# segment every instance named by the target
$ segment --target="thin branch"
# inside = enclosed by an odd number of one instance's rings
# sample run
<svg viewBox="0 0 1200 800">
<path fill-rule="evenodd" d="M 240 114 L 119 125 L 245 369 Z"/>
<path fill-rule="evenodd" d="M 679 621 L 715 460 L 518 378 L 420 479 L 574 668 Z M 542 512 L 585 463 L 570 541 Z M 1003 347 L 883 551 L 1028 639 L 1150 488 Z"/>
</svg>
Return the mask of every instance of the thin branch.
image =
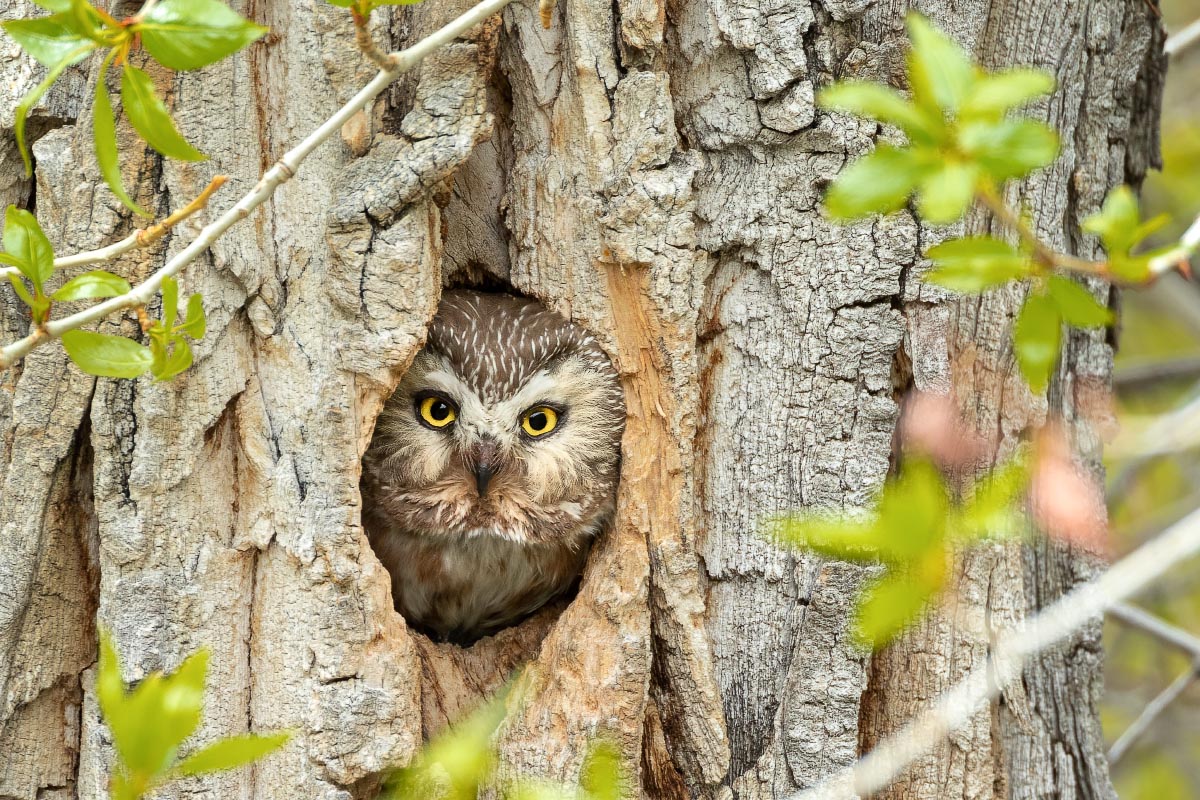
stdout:
<svg viewBox="0 0 1200 800">
<path fill-rule="evenodd" d="M 54 264 L 55 269 L 87 265 L 111 260 L 131 250 L 147 246 L 160 239 L 174 226 L 205 207 L 214 192 L 227 182 L 227 176 L 217 175 L 195 199 L 160 222 L 148 228 L 139 230 L 118 242 L 96 250 L 87 251 L 55 259 Z"/>
<path fill-rule="evenodd" d="M 1016 231 L 1018 236 L 1033 248 L 1035 258 L 1045 266 L 1052 269 L 1058 267 L 1111 280 L 1111 275 L 1103 263 L 1089 261 L 1058 252 L 1047 246 L 1020 215 L 1014 212 L 1005 202 L 994 186 L 988 186 L 980 191 L 980 197 L 985 205 L 999 221 Z"/>
<path fill-rule="evenodd" d="M 1138 717 L 1118 738 L 1111 747 L 1107 755 L 1110 765 L 1116 764 L 1149 729 L 1154 722 L 1200 675 L 1200 660 L 1193 662 L 1189 670 L 1179 676 L 1147 705 Z"/>
<path fill-rule="evenodd" d="M 818 786 L 795 794 L 792 800 L 817 800 L 854 795 L 867 796 L 886 787 L 913 762 L 932 751 L 939 742 L 971 720 L 976 713 L 1013 681 L 1019 679 L 1027 660 L 1065 638 L 1123 600 L 1139 592 L 1172 567 L 1200 551 L 1200 510 L 1195 511 L 1119 562 L 1093 582 L 1081 586 L 1049 606 L 1012 633 L 997 641 L 987 662 L 971 671 L 963 681 L 940 697 L 935 704 L 885 740 L 853 766 L 845 769 Z"/>
<path fill-rule="evenodd" d="M 1200 377 L 1200 355 L 1123 365 L 1113 372 L 1113 381 L 1116 387 L 1126 387 L 1172 379 Z"/>
<path fill-rule="evenodd" d="M 1166 622 L 1160 618 L 1135 606 L 1125 603 L 1118 603 L 1108 610 L 1108 615 L 1126 624 L 1139 629 L 1181 650 L 1196 660 L 1200 660 L 1200 637 Z"/>
<path fill-rule="evenodd" d="M 369 29 L 369 17 L 359 13 L 357 9 L 351 8 L 351 14 L 354 24 L 356 43 L 361 52 L 381 70 L 391 69 L 394 65 L 392 60 L 395 54 L 389 54 L 382 50 L 375 41 Z"/>
<path fill-rule="evenodd" d="M 1149 268 L 1152 275 L 1158 275 L 1178 268 L 1185 267 L 1188 259 L 1200 248 L 1200 216 L 1198 216 L 1183 235 L 1177 245 L 1170 250 L 1152 259 L 1149 263 Z"/>
<path fill-rule="evenodd" d="M 252 190 L 202 230 L 197 238 L 142 283 L 127 293 L 104 301 L 68 317 L 51 321 L 28 336 L 0 349 L 0 369 L 7 368 L 46 341 L 125 309 L 147 304 L 159 289 L 164 279 L 174 276 L 206 250 L 231 227 L 272 196 L 276 189 L 292 177 L 311 152 L 340 130 L 347 121 L 376 98 L 385 88 L 426 57 L 506 7 L 512 0 L 485 0 L 408 49 L 388 55 L 391 68 L 383 69 L 350 100 L 267 171 Z"/>
<path fill-rule="evenodd" d="M 1182 29 L 1168 37 L 1164 46 L 1164 53 L 1173 58 L 1200 41 L 1200 19 L 1194 21 Z"/>
</svg>

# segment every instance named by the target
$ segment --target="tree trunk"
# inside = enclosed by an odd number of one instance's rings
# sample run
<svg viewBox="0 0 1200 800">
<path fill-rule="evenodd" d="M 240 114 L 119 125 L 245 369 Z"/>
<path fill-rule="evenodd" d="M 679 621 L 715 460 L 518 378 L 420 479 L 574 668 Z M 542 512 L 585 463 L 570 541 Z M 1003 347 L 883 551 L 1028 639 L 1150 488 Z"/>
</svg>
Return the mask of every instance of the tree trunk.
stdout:
<svg viewBox="0 0 1200 800">
<path fill-rule="evenodd" d="M 255 768 L 176 784 L 161 797 L 345 798 L 369 796 L 377 777 L 532 661 L 528 702 L 511 710 L 497 740 L 504 770 L 574 780 L 590 736 L 613 737 L 648 798 L 783 798 L 848 764 L 986 656 L 986 630 L 1006 629 L 1096 571 L 1097 564 L 1053 546 L 982 548 L 964 559 L 956 603 L 874 658 L 856 648 L 846 629 L 865 569 L 772 549 L 757 532 L 766 516 L 801 507 L 867 505 L 890 469 L 899 397 L 910 389 L 955 394 L 982 427 L 999 432 L 992 460 L 1005 457 L 1028 428 L 1060 413 L 1097 466 L 1096 413 L 1110 375 L 1112 347 L 1101 334 L 1073 333 L 1047 402 L 1030 394 L 1011 365 L 1010 328 L 1021 287 L 963 300 L 919 283 L 922 248 L 947 234 L 904 214 L 840 228 L 818 211 L 823 186 L 876 139 L 876 126 L 814 110 L 814 90 L 841 76 L 900 82 L 904 52 L 903 0 L 677 0 L 559 0 L 550 30 L 522 3 L 435 56 L 346 127 L 264 206 L 185 272 L 185 289 L 203 292 L 210 325 L 193 368 L 172 383 L 87 378 L 54 346 L 41 348 L 5 377 L 0 397 L 0 754 L 0 798 L 101 798 L 113 754 L 92 693 L 97 620 L 113 631 L 131 681 L 208 645 L 213 659 L 202 737 L 289 727 L 295 740 Z M 617 522 L 593 550 L 577 597 L 465 650 L 408 631 L 360 525 L 359 465 L 379 408 L 417 350 L 444 285 L 513 286 L 594 331 L 621 370 L 629 409 Z M 1056 74 L 1060 89 L 1032 112 L 1060 129 L 1064 156 L 1012 193 L 1051 242 L 1092 256 L 1077 227 L 1114 183 L 1139 180 L 1156 153 L 1162 34 L 1148 4 L 1131 0 L 928 0 L 915 4 L 989 65 L 1033 64 Z M 196 74 L 151 73 L 171 97 L 182 129 L 212 160 L 196 164 L 162 161 L 121 128 L 124 176 L 140 203 L 163 214 L 186 203 L 218 172 L 232 178 L 213 203 L 222 209 L 375 72 L 358 54 L 347 13 L 318 0 L 239 0 L 234 6 L 272 32 L 242 53 Z M 1024 682 L 912 769 L 886 795 L 899 798 L 1111 798 L 1096 710 L 1101 661 L 1098 624 L 1026 669 Z M 123 238 L 136 224 L 103 186 L 90 148 L 92 60 L 75 67 L 34 113 L 36 181 L 25 181 L 9 129 L 0 138 L 1 199 L 33 208 L 61 254 Z M 464 0 L 380 11 L 376 35 L 395 46 L 414 41 L 471 4 Z M 132 252 L 110 268 L 136 282 L 192 237 L 179 229 L 153 249 Z M 4 113 L 44 74 L 7 44 Z M 7 289 L 0 296 L 5 341 L 25 333 L 28 316 Z M 6 0 L 4 18 L 34 15 L 27 0 Z M 134 333 L 128 319 L 102 322 L 101 330 Z M 989 219 L 976 212 L 965 228 L 983 231 Z"/>
</svg>

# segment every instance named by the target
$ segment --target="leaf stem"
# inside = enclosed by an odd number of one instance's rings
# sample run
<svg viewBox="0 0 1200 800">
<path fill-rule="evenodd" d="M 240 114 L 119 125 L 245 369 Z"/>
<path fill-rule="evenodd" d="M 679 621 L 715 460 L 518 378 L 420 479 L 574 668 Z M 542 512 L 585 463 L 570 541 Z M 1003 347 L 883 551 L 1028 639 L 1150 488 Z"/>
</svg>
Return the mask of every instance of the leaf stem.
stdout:
<svg viewBox="0 0 1200 800">
<path fill-rule="evenodd" d="M 142 283 L 127 293 L 107 300 L 62 319 L 49 322 L 45 328 L 48 337 L 41 339 L 32 334 L 0 349 L 0 369 L 7 368 L 52 337 L 57 338 L 67 331 L 79 328 L 119 311 L 148 303 L 166 279 L 174 276 L 206 250 L 232 226 L 250 215 L 252 211 L 272 196 L 278 187 L 292 178 L 310 153 L 340 130 L 345 123 L 377 97 L 384 89 L 425 58 L 508 6 L 514 0 L 484 0 L 409 48 L 388 54 L 389 68 L 383 69 L 350 100 L 281 158 L 260 179 L 253 189 L 203 229 L 194 240 Z"/>
<path fill-rule="evenodd" d="M 1035 259 L 1047 269 L 1063 268 L 1078 273 L 1100 277 L 1109 280 L 1113 279 L 1105 263 L 1089 261 L 1056 251 L 1044 243 L 1023 218 L 1006 204 L 994 184 L 989 182 L 977 191 L 979 198 L 1000 222 L 1014 230 L 1023 242 L 1032 247 Z"/>
</svg>

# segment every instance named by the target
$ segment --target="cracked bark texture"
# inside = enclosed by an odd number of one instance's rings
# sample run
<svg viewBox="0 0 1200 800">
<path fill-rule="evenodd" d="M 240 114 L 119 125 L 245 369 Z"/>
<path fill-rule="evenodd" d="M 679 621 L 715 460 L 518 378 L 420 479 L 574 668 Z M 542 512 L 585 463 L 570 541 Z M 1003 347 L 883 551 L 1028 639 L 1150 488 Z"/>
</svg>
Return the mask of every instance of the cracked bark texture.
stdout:
<svg viewBox="0 0 1200 800">
<path fill-rule="evenodd" d="M 757 531 L 766 516 L 803 506 L 848 508 L 868 504 L 890 469 L 899 395 L 909 388 L 956 393 L 965 411 L 996 436 L 995 461 L 1051 412 L 1066 417 L 1093 468 L 1112 348 L 1102 335 L 1072 334 L 1048 401 L 1032 398 L 1014 373 L 1008 337 L 1020 287 L 965 301 L 921 284 L 921 248 L 946 235 L 904 215 L 839 227 L 819 213 L 822 187 L 883 134 L 873 125 L 813 108 L 817 89 L 850 75 L 901 84 L 905 3 L 898 0 L 559 0 L 549 31 L 523 3 L 441 52 L 351 122 L 263 207 L 184 273 L 185 291 L 203 291 L 210 326 L 193 369 L 171 384 L 88 379 L 55 346 L 39 349 L 0 382 L 0 798 L 101 798 L 112 753 L 92 695 L 96 620 L 112 629 L 132 681 L 206 644 L 214 652 L 202 738 L 287 726 L 297 735 L 283 752 L 253 769 L 172 785 L 161 797 L 354 798 L 370 796 L 380 774 L 528 666 L 526 703 L 513 706 L 495 741 L 507 772 L 573 780 L 593 735 L 615 740 L 646 798 L 783 798 L 847 764 L 986 656 L 985 632 L 1011 628 L 1099 567 L 1052 547 L 982 549 L 963 558 L 956 604 L 873 658 L 849 639 L 848 614 L 869 570 L 768 548 Z M 443 285 L 513 286 L 595 331 L 621 372 L 629 410 L 617 521 L 593 551 L 577 596 L 466 650 L 408 632 L 359 524 L 358 464 L 380 407 L 419 346 Z M 914 3 L 989 65 L 1036 64 L 1059 77 L 1056 95 L 1031 110 L 1063 133 L 1063 159 L 1012 191 L 1050 242 L 1092 256 L 1077 227 L 1113 183 L 1138 180 L 1156 155 L 1161 32 L 1144 4 L 1119 0 L 1066 4 L 1043 0 Z M 125 182 L 141 203 L 162 213 L 187 201 L 217 172 L 232 176 L 214 203 L 221 208 L 374 72 L 355 51 L 347 14 L 318 0 L 237 0 L 234 7 L 273 31 L 243 53 L 194 75 L 150 69 L 186 132 L 213 160 L 196 165 L 161 161 L 121 127 Z M 906 774 L 886 796 L 932 798 L 1111 798 L 1095 710 L 1100 662 L 1098 625 L 1027 668 L 1024 682 Z M 11 137 L 11 106 L 43 73 L 4 39 L 0 198 L 35 210 L 61 253 L 90 249 L 126 236 L 135 223 L 102 186 L 90 149 L 92 60 L 75 67 L 34 112 L 36 180 L 25 180 Z M 416 40 L 470 5 L 463 0 L 381 11 L 372 25 L 394 47 Z M 149 250 L 132 252 L 110 267 L 136 282 L 192 237 L 187 225 Z M 7 288 L 0 309 L 6 341 L 24 333 L 28 320 Z M 3 18 L 40 14 L 28 0 L 0 0 Z M 132 319 L 101 323 L 100 330 L 133 334 Z M 962 227 L 985 231 L 990 220 L 976 213 Z"/>
</svg>

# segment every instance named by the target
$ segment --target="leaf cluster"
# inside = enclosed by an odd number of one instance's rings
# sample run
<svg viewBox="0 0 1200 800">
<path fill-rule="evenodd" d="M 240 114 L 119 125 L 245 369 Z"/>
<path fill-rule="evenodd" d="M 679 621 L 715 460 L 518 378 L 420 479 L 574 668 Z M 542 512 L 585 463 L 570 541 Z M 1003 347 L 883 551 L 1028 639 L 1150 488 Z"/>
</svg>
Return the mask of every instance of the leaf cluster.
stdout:
<svg viewBox="0 0 1200 800">
<path fill-rule="evenodd" d="M 505 716 L 507 692 L 502 692 L 499 696 L 427 744 L 410 765 L 395 771 L 386 780 L 380 800 L 407 800 L 411 798 L 424 798 L 428 800 L 475 800 L 479 792 L 494 779 L 496 764 L 491 740 Z M 605 740 L 598 740 L 590 746 L 585 758 L 579 787 L 570 787 L 549 781 L 516 781 L 502 787 L 500 796 L 508 800 L 622 800 L 626 783 L 617 748 Z"/>
<path fill-rule="evenodd" d="M 1056 133 L 1040 121 L 1009 118 L 1008 113 L 1054 90 L 1054 80 L 1043 71 L 1020 68 L 992 74 L 973 64 L 966 52 L 919 14 L 909 13 L 907 25 L 912 45 L 907 57 L 907 73 L 912 95 L 911 101 L 892 88 L 872 82 L 847 81 L 834 84 L 820 93 L 819 102 L 826 109 L 851 113 L 896 126 L 909 139 L 905 146 L 882 145 L 844 170 L 825 197 L 826 208 L 834 218 L 847 219 L 899 210 L 915 193 L 917 213 L 933 224 L 950 223 L 962 217 L 981 187 L 1026 175 L 1054 161 L 1059 147 Z"/>
<path fill-rule="evenodd" d="M 96 693 L 101 713 L 110 731 L 117 758 L 110 785 L 110 793 L 114 800 L 137 800 L 153 789 L 171 780 L 232 769 L 252 763 L 282 747 L 291 736 L 285 732 L 264 735 L 248 734 L 224 738 L 197 750 L 182 759 L 178 758 L 179 747 L 198 729 L 202 714 L 204 687 L 209 657 L 203 649 L 190 656 L 172 674 L 152 673 L 131 689 L 124 683 L 118 655 L 108 632 L 102 631 Z"/>
<path fill-rule="evenodd" d="M 179 312 L 179 292 L 177 280 L 167 277 L 162 282 L 163 313 L 160 320 L 147 320 L 145 331 L 149 338 L 148 347 L 126 337 L 79 330 L 69 330 L 61 334 L 64 348 L 74 363 L 90 375 L 133 379 L 148 371 L 158 380 L 167 380 L 187 369 L 193 363 L 193 354 L 188 339 L 199 340 L 207 332 L 201 294 L 189 296 L 183 316 Z M 17 273 L 8 272 L 7 276 L 16 293 L 30 308 L 34 327 L 42 327 L 48 321 L 54 303 L 111 298 L 129 294 L 133 289 L 125 279 L 105 270 L 93 270 L 74 277 L 48 295 L 44 285 L 54 272 L 54 249 L 32 213 L 11 205 L 6 209 L 3 237 L 5 252 L 0 253 L 0 262 L 16 268 Z"/>
<path fill-rule="evenodd" d="M 884 572 L 859 598 L 854 632 L 862 644 L 880 648 L 919 617 L 930 602 L 946 588 L 948 577 L 948 546 L 993 538 L 1009 538 L 1024 530 L 1019 505 L 1029 486 L 1028 468 L 1020 459 L 998 469 L 966 490 L 960 500 L 954 499 L 939 471 L 928 459 L 907 459 L 898 475 L 886 482 L 874 514 L 865 519 L 826 515 L 796 515 L 784 519 L 773 527 L 774 540 L 786 546 L 804 548 L 836 559 L 883 564 Z"/>
<path fill-rule="evenodd" d="M 176 126 L 149 73 L 128 63 L 130 52 L 138 46 L 161 65 L 173 70 L 194 70 L 213 64 L 261 37 L 267 29 L 246 20 L 219 0 L 165 0 L 149 3 L 142 12 L 120 21 L 84 0 L 34 0 L 52 14 L 46 17 L 5 21 L 2 27 L 27 53 L 48 68 L 48 76 L 22 99 L 16 110 L 15 133 L 28 175 L 33 168 L 24 133 L 29 112 L 67 68 L 97 51 L 106 53 L 96 77 L 93 112 L 93 139 L 98 165 L 107 185 L 127 207 L 147 217 L 148 213 L 135 204 L 123 187 L 119 168 L 115 119 L 106 79 L 111 66 L 121 70 L 121 106 L 131 125 L 150 146 L 168 158 L 189 161 L 203 160 L 206 156 L 187 142 Z"/>
<path fill-rule="evenodd" d="M 825 206 L 833 218 L 849 219 L 899 210 L 915 195 L 915 213 L 932 224 L 950 223 L 960 219 L 976 200 L 982 200 L 1019 234 L 1018 246 L 991 235 L 949 239 L 925 252 L 935 266 L 923 280 L 958 292 L 979 293 L 1018 279 L 1032 281 L 1031 290 L 1014 324 L 1014 352 L 1023 375 L 1033 392 L 1045 391 L 1058 359 L 1064 323 L 1079 327 L 1110 326 L 1114 316 L 1082 286 L 1053 273 L 1060 267 L 1135 282 L 1149 280 L 1149 262 L 1162 251 L 1136 255 L 1131 250 L 1166 222 L 1161 218 L 1141 223 L 1134 193 L 1125 186 L 1112 191 L 1100 211 L 1084 222 L 1084 230 L 1099 235 L 1108 253 L 1108 264 L 1093 264 L 1056 253 L 1039 241 L 1028 221 L 1004 206 L 998 187 L 1048 165 L 1058 156 L 1057 134 L 1042 122 L 1010 117 L 1011 112 L 1054 90 L 1054 78 L 1038 69 L 1016 68 L 990 74 L 973 63 L 965 51 L 918 13 L 906 18 L 912 46 L 906 60 L 911 100 L 888 86 L 852 80 L 836 83 L 822 92 L 818 101 L 825 108 L 871 118 L 897 127 L 908 139 L 904 145 L 883 144 L 845 169 L 826 194 Z"/>
</svg>

